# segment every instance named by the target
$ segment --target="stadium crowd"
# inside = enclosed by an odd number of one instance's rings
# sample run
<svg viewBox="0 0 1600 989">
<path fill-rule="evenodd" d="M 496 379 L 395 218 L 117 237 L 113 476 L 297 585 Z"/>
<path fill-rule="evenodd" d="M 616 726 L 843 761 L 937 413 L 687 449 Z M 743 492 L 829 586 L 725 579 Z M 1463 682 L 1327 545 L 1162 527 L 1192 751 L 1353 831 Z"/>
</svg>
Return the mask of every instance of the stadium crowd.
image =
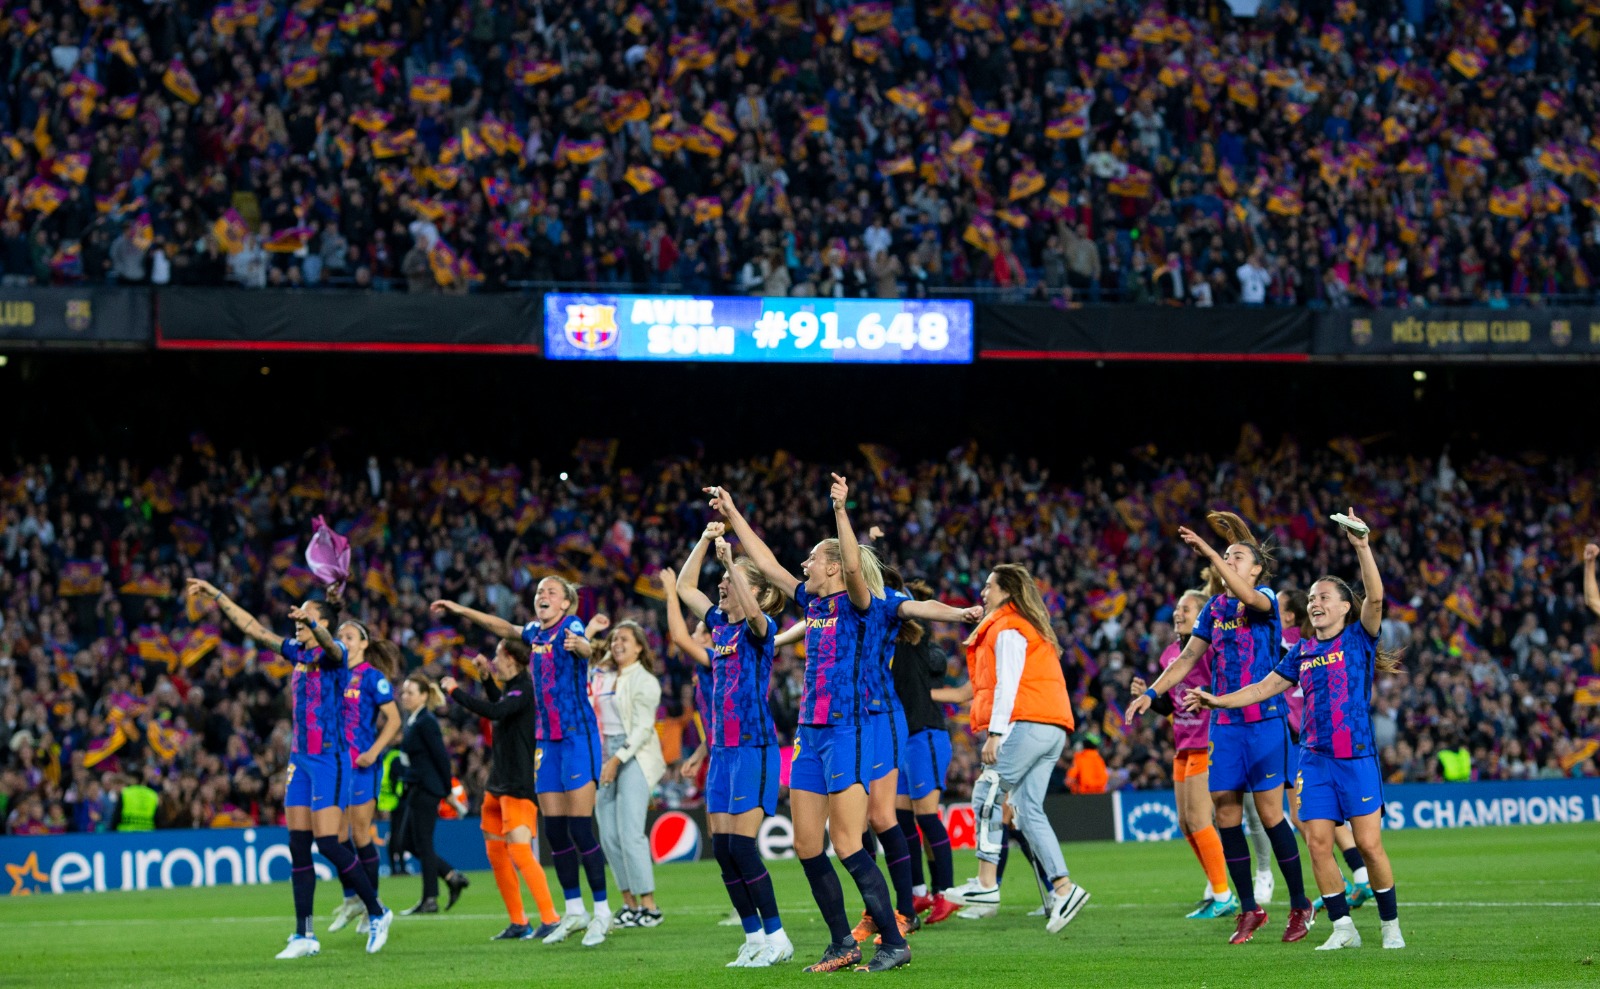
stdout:
<svg viewBox="0 0 1600 989">
<path fill-rule="evenodd" d="M 345 607 L 403 647 L 409 666 L 466 677 L 475 668 L 465 657 L 492 644 L 429 617 L 427 602 L 444 596 L 519 622 L 528 621 L 528 589 L 543 573 L 560 572 L 584 585 L 581 614 L 637 619 L 664 653 L 659 567 L 679 564 L 708 517 L 699 486 L 716 481 L 733 491 L 783 562 L 795 569 L 826 526 L 827 466 L 800 462 L 783 452 L 724 465 L 681 459 L 627 463 L 614 442 L 583 442 L 569 474 L 473 458 L 336 464 L 324 448 L 278 465 L 216 450 L 200 435 L 162 467 L 73 458 L 22 463 L 0 482 L 0 813 L 9 834 L 110 828 L 121 788 L 143 782 L 160 795 L 160 826 L 229 826 L 280 821 L 288 743 L 287 664 L 241 640 L 204 601 L 174 595 L 189 574 L 207 578 L 279 630 L 291 605 L 316 592 L 303 555 L 312 516 L 323 515 L 350 539 L 356 558 Z M 1353 503 L 1375 525 L 1389 599 L 1382 640 L 1405 649 L 1403 674 L 1379 679 L 1373 706 L 1385 772 L 1392 781 L 1541 778 L 1599 773 L 1600 628 L 1583 606 L 1578 554 L 1594 532 L 1595 471 L 1568 461 L 1478 455 L 1470 461 L 1368 454 L 1349 438 L 1304 449 L 1288 438 L 1271 450 L 1248 425 L 1232 457 L 1175 456 L 1142 447 L 1117 464 L 1086 463 L 1070 482 L 1030 461 L 962 446 L 940 461 L 898 465 L 890 450 L 865 445 L 852 471 L 861 529 L 876 525 L 878 544 L 906 573 L 925 576 L 949 602 L 971 603 L 992 564 L 1018 561 L 1034 569 L 1066 650 L 1062 658 L 1080 729 L 1074 742 L 1103 752 L 1113 788 L 1169 786 L 1171 736 L 1155 717 L 1122 731 L 1121 707 L 1134 674 L 1148 677 L 1171 635 L 1171 606 L 1179 590 L 1199 584 L 1198 561 L 1172 534 L 1215 504 L 1234 507 L 1277 544 L 1278 588 L 1301 587 L 1352 565 L 1324 515 Z M 680 656 L 667 655 L 660 723 L 666 761 L 676 763 L 696 745 L 690 674 Z M 488 774 L 481 723 L 452 706 L 445 734 L 475 810 Z M 790 648 L 779 657 L 770 700 L 785 742 L 793 733 L 803 660 Z M 951 708 L 956 754 L 948 794 L 961 800 L 974 773 L 975 753 L 958 709 Z M 674 806 L 699 799 L 692 785 L 669 774 L 657 798 Z M 954 661 L 948 683 L 962 680 L 960 629 L 939 630 Z"/>
<path fill-rule="evenodd" d="M 410 291 L 500 290 L 524 282 L 611 283 L 727 294 L 888 296 L 986 288 L 1062 301 L 1158 301 L 1179 304 L 1491 304 L 1593 295 L 1600 155 L 1596 143 L 1598 25 L 1584 4 L 1538 0 L 1264 2 L 1256 17 L 1238 18 L 1218 0 L 945 0 L 941 3 L 715 0 L 496 3 L 491 0 L 230 0 L 81 0 L 76 4 L 17 1 L 0 7 L 0 279 L 11 285 L 75 281 L 260 286 L 404 286 Z"/>
</svg>

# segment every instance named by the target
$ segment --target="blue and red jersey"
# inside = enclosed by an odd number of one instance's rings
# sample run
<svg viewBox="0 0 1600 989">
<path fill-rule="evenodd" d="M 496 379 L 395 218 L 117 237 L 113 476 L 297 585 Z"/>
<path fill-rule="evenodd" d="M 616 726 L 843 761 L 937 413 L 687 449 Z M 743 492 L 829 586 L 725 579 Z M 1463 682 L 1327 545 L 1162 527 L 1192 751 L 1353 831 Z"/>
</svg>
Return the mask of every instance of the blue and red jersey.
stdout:
<svg viewBox="0 0 1600 989">
<path fill-rule="evenodd" d="M 874 654 L 872 661 L 865 664 L 863 694 L 869 714 L 890 713 L 903 708 L 894 686 L 892 666 L 896 643 L 903 621 L 899 616 L 899 606 L 913 598 L 901 591 L 887 587 L 884 598 L 873 598 L 866 619 L 868 628 L 866 639 Z"/>
<path fill-rule="evenodd" d="M 588 662 L 584 657 L 569 652 L 563 642 L 568 631 L 584 638 L 584 625 L 576 616 L 568 616 L 551 628 L 545 629 L 536 622 L 527 623 L 522 632 L 522 639 L 529 645 L 531 653 L 529 669 L 534 688 L 536 739 L 555 741 L 571 736 L 591 735 L 598 732 L 595 713 L 588 701 Z"/>
<path fill-rule="evenodd" d="M 713 670 L 710 704 L 709 740 L 712 745 L 720 747 L 761 746 L 775 743 L 776 736 L 768 702 L 768 696 L 775 651 L 773 626 L 769 620 L 766 636 L 757 640 L 751 633 L 747 621 L 732 623 L 720 608 L 711 608 L 703 619 L 713 638 L 711 650 Z"/>
<path fill-rule="evenodd" d="M 1216 595 L 1207 602 L 1196 621 L 1191 635 L 1211 644 L 1212 693 L 1218 696 L 1236 691 L 1264 679 L 1276 667 L 1281 656 L 1281 626 L 1277 599 L 1271 587 L 1257 587 L 1270 601 L 1269 611 L 1258 611 L 1226 593 Z M 1284 717 L 1286 705 L 1280 694 L 1261 703 L 1237 710 L 1213 710 L 1213 723 L 1221 725 L 1249 723 Z"/>
<path fill-rule="evenodd" d="M 1296 643 L 1273 672 L 1301 686 L 1304 696 L 1300 733 L 1301 747 L 1339 759 L 1362 758 L 1376 754 L 1370 712 L 1378 640 L 1357 620 L 1332 639 L 1307 638 Z"/>
<path fill-rule="evenodd" d="M 344 691 L 344 726 L 345 736 L 352 760 L 375 743 L 379 732 L 378 714 L 381 706 L 394 702 L 393 689 L 387 678 L 369 663 L 363 662 L 351 668 L 351 681 Z"/>
<path fill-rule="evenodd" d="M 318 646 L 306 647 L 291 638 L 284 638 L 279 653 L 293 664 L 291 691 L 293 718 L 292 752 L 310 755 L 338 751 L 339 744 L 344 741 L 344 693 L 350 681 L 347 650 L 338 642 L 337 654 L 331 655 Z"/>
<path fill-rule="evenodd" d="M 806 616 L 806 662 L 799 718 L 799 724 L 813 726 L 860 726 L 865 715 L 864 690 L 866 683 L 865 665 L 875 658 L 866 638 L 868 630 L 867 613 L 856 609 L 845 590 L 821 598 L 811 594 L 802 583 L 796 586 L 795 600 Z"/>
</svg>

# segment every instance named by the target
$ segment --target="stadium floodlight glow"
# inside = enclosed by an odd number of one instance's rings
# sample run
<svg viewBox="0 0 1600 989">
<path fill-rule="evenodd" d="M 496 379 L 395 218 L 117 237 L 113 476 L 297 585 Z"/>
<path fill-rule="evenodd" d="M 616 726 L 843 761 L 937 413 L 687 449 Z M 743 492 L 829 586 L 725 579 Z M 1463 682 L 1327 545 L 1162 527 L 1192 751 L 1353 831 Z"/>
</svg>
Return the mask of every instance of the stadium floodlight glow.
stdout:
<svg viewBox="0 0 1600 989">
<path fill-rule="evenodd" d="M 545 357 L 554 360 L 702 361 L 758 363 L 866 363 L 965 364 L 974 360 L 973 307 L 971 300 L 791 298 L 787 297 L 714 297 L 551 293 L 545 297 Z"/>
<path fill-rule="evenodd" d="M 1414 381 L 1419 382 L 1425 382 L 1427 379 L 1427 373 L 1424 371 L 1419 369 L 1414 371 L 1412 376 Z"/>
<path fill-rule="evenodd" d="M 4 367 L 8 365 L 9 361 L 9 357 L 6 355 L 0 354 L 0 367 Z"/>
</svg>

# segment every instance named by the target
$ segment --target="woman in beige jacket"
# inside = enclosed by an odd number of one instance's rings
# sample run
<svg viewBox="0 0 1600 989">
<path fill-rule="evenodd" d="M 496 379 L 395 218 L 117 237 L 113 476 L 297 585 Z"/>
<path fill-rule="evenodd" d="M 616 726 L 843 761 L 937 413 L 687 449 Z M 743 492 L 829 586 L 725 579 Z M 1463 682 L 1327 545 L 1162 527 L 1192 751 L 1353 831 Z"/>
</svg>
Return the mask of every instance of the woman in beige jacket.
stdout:
<svg viewBox="0 0 1600 989">
<path fill-rule="evenodd" d="M 655 674 L 655 662 L 642 628 L 634 621 L 622 621 L 613 627 L 591 673 L 590 690 L 601 732 L 604 758 L 595 810 L 601 842 L 626 904 L 617 918 L 617 927 L 655 927 L 663 921 L 654 899 L 653 861 L 644 825 L 653 789 L 666 770 L 655 722 L 662 690 Z"/>
</svg>

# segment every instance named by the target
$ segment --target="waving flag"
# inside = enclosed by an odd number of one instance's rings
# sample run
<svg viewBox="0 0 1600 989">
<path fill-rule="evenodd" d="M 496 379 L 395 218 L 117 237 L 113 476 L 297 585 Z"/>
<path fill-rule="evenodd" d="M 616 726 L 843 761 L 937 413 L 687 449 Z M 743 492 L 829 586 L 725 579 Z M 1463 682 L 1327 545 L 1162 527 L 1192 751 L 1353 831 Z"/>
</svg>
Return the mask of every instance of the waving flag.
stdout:
<svg viewBox="0 0 1600 989">
<path fill-rule="evenodd" d="M 650 192 L 665 185 L 665 180 L 655 169 L 642 165 L 636 165 L 628 168 L 624 175 L 624 181 L 638 193 L 642 195 Z"/>
<path fill-rule="evenodd" d="M 307 547 L 305 557 L 308 566 L 319 581 L 334 588 L 340 587 L 349 579 L 351 554 L 349 541 L 329 526 L 322 515 L 313 519 L 313 534 Z"/>
<path fill-rule="evenodd" d="M 350 115 L 349 119 L 350 123 L 369 134 L 374 134 L 386 129 L 393 118 L 391 114 L 371 107 L 358 110 Z"/>
<path fill-rule="evenodd" d="M 584 165 L 603 159 L 607 153 L 604 142 L 599 138 L 594 138 L 584 141 L 573 141 L 564 137 L 557 142 L 555 158 L 556 165 L 560 167 L 565 164 Z"/>
<path fill-rule="evenodd" d="M 304 227 L 296 227 L 277 231 L 262 245 L 264 250 L 270 253 L 294 253 L 305 248 L 314 234 L 312 229 Z"/>
<path fill-rule="evenodd" d="M 393 582 L 385 570 L 373 568 L 366 571 L 363 582 L 364 589 L 381 597 L 392 607 L 397 606 L 398 600 L 397 592 Z"/>
<path fill-rule="evenodd" d="M 928 108 L 927 102 L 914 90 L 905 86 L 897 86 L 890 89 L 884 94 L 891 103 L 920 117 L 926 116 Z"/>
<path fill-rule="evenodd" d="M 992 258 L 998 254 L 998 239 L 993 225 L 985 218 L 981 216 L 974 216 L 969 223 L 963 234 L 963 241 L 977 248 Z"/>
<path fill-rule="evenodd" d="M 192 75 L 180 59 L 172 59 L 162 77 L 162 82 L 169 91 L 191 105 L 197 105 L 200 99 L 200 93 Z"/>
<path fill-rule="evenodd" d="M 990 111 L 981 109 L 973 114 L 970 122 L 973 129 L 985 134 L 1002 137 L 1008 135 L 1011 125 L 1011 117 L 1008 112 L 999 110 Z"/>
<path fill-rule="evenodd" d="M 714 196 L 692 197 L 688 202 L 693 214 L 693 221 L 697 224 L 706 224 L 722 218 L 723 214 L 723 205 L 720 199 Z"/>
<path fill-rule="evenodd" d="M 397 134 L 385 132 L 376 134 L 372 139 L 372 153 L 377 159 L 382 159 L 405 156 L 409 153 L 416 141 L 416 131 L 412 128 Z"/>
<path fill-rule="evenodd" d="M 1068 116 L 1054 119 L 1045 126 L 1045 137 L 1051 140 L 1070 140 L 1080 138 L 1087 132 L 1087 119 L 1082 116 Z"/>
<path fill-rule="evenodd" d="M 284 74 L 284 83 L 287 88 L 293 90 L 303 88 L 312 84 L 318 80 L 320 73 L 318 60 L 313 57 L 309 57 L 296 60 L 289 65 Z"/>
<path fill-rule="evenodd" d="M 102 561 L 69 560 L 62 567 L 58 585 L 57 594 L 62 597 L 75 596 L 98 595 L 104 591 L 106 566 Z"/>
<path fill-rule="evenodd" d="M 450 98 L 450 82 L 443 77 L 427 76 L 418 76 L 413 80 L 409 89 L 409 98 L 413 102 L 436 106 L 446 103 Z"/>
</svg>

